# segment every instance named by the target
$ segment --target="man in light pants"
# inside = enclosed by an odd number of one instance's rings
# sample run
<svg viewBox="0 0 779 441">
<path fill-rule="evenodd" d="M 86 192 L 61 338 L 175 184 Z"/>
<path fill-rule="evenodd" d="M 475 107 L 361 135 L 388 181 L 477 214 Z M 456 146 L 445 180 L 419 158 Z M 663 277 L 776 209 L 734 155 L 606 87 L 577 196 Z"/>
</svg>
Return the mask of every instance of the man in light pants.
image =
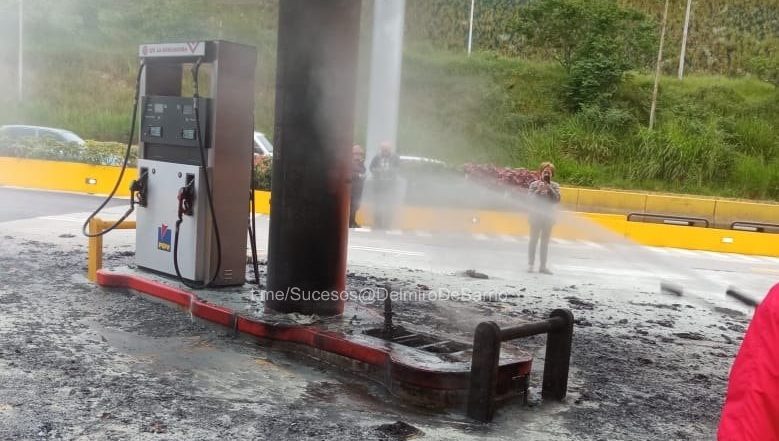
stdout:
<svg viewBox="0 0 779 441">
<path fill-rule="evenodd" d="M 533 272 L 536 250 L 540 238 L 540 265 L 539 272 L 545 274 L 552 274 L 547 267 L 548 248 L 552 228 L 554 224 L 555 206 L 560 200 L 560 191 L 558 183 L 552 181 L 555 169 L 554 165 L 549 162 L 545 162 L 540 165 L 539 174 L 540 178 L 530 184 L 529 189 L 531 206 L 529 211 L 530 231 L 530 237 L 528 255 L 528 272 Z"/>
</svg>

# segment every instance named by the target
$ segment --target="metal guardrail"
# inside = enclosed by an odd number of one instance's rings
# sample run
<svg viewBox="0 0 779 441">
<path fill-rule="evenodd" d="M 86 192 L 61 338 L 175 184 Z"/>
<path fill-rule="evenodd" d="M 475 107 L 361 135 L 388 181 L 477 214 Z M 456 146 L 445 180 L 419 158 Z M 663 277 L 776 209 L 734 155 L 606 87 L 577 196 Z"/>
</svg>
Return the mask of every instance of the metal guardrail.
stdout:
<svg viewBox="0 0 779 441">
<path fill-rule="evenodd" d="M 103 256 L 103 236 L 96 236 L 88 238 L 88 268 L 87 277 L 90 281 L 95 282 L 97 271 L 102 268 Z M 90 220 L 88 227 L 88 231 L 91 235 L 95 235 L 101 233 L 107 228 L 114 225 L 115 221 L 106 221 L 96 217 Z M 123 221 L 113 229 L 136 229 L 136 221 Z"/>
<path fill-rule="evenodd" d="M 656 222 L 669 225 L 686 226 L 694 226 L 697 224 L 703 224 L 704 228 L 708 228 L 710 224 L 709 220 L 704 218 L 681 216 L 647 213 L 630 212 L 627 216 L 627 220 L 630 222 L 637 222 L 632 218 L 639 217 L 658 220 L 663 222 Z"/>
<path fill-rule="evenodd" d="M 552 312 L 549 319 L 538 322 L 502 329 L 495 322 L 482 322 L 475 329 L 470 380 L 467 402 L 467 416 L 482 422 L 488 422 L 493 419 L 496 405 L 495 400 L 500 354 L 500 347 L 502 342 L 545 333 L 547 336 L 542 388 L 542 398 L 547 399 L 563 400 L 567 393 L 567 386 L 570 361 L 574 319 L 570 310 L 558 309 Z"/>
<path fill-rule="evenodd" d="M 730 227 L 732 230 L 753 232 L 770 233 L 775 234 L 779 234 L 779 224 L 763 223 L 759 222 L 739 221 L 731 223 Z"/>
</svg>

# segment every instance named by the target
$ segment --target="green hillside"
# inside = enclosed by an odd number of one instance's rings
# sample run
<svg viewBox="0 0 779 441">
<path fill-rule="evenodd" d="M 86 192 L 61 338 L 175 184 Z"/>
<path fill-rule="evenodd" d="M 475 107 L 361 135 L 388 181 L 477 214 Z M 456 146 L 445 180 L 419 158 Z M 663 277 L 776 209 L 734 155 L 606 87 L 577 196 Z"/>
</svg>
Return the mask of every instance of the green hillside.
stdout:
<svg viewBox="0 0 779 441">
<path fill-rule="evenodd" d="M 477 53 L 467 59 L 463 52 L 467 0 L 409 0 L 398 149 L 404 153 L 431 156 L 457 164 L 469 161 L 487 161 L 516 166 L 531 166 L 550 158 L 558 164 L 560 179 L 567 184 L 660 190 L 758 198 L 779 199 L 779 94 L 773 85 L 741 73 L 744 60 L 764 51 L 775 51 L 776 23 L 777 0 L 730 2 L 727 11 L 762 9 L 759 14 L 736 13 L 718 27 L 711 24 L 721 15 L 725 2 L 699 3 L 690 43 L 692 74 L 682 82 L 667 76 L 661 83 L 657 131 L 646 130 L 652 79 L 648 71 L 629 74 L 608 109 L 586 109 L 574 115 L 564 108 L 560 92 L 565 74 L 557 64 L 544 61 L 540 49 L 524 56 L 502 30 L 515 1 L 480 0 Z M 265 0 L 191 0 L 108 2 L 101 0 L 25 0 L 25 100 L 16 102 L 16 0 L 0 0 L 0 123 L 29 123 L 68 128 L 88 139 L 121 141 L 126 138 L 138 44 L 145 42 L 221 38 L 256 45 L 259 52 L 255 114 L 257 129 L 272 133 L 277 1 Z M 696 32 L 701 28 L 720 33 L 732 48 L 730 64 L 722 64 L 722 51 L 713 50 L 716 38 Z M 362 63 L 357 142 L 364 132 L 366 66 Z M 365 1 L 363 55 L 369 46 L 371 2 Z M 488 39 L 484 26 L 488 15 L 495 30 Z M 702 69 L 702 54 L 710 54 L 715 62 Z M 667 61 L 669 73 L 676 69 L 673 55 Z M 708 70 L 733 74 L 729 77 L 703 73 Z M 675 0 L 675 21 L 683 1 Z M 669 48 L 676 44 L 673 28 L 669 37 Z M 659 4 L 634 0 L 634 6 Z"/>
</svg>

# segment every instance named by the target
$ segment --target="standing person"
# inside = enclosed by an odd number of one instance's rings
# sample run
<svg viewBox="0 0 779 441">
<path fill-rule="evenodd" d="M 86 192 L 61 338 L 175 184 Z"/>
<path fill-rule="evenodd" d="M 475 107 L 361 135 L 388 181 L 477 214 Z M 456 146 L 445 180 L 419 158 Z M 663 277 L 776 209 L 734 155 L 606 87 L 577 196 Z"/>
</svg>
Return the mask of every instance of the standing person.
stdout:
<svg viewBox="0 0 779 441">
<path fill-rule="evenodd" d="M 390 143 L 385 141 L 380 144 L 380 151 L 372 160 L 370 164 L 370 170 L 374 180 L 374 202 L 375 224 L 376 228 L 383 229 L 389 228 L 392 222 L 393 208 L 398 176 L 399 162 L 399 157 L 394 152 Z"/>
<path fill-rule="evenodd" d="M 530 184 L 529 191 L 531 198 L 531 204 L 529 216 L 530 224 L 530 238 L 528 254 L 528 272 L 532 272 L 535 260 L 536 248 L 540 238 L 540 265 L 539 272 L 545 274 L 552 274 L 547 267 L 548 248 L 552 228 L 554 224 L 555 206 L 560 200 L 560 191 L 558 183 L 552 181 L 556 169 L 551 162 L 543 162 L 540 166 L 539 173 L 540 179 L 536 180 Z"/>
<path fill-rule="evenodd" d="M 349 228 L 359 228 L 360 226 L 356 221 L 356 214 L 360 206 L 366 175 L 365 158 L 365 153 L 363 149 L 360 145 L 354 145 L 352 155 L 351 199 L 350 206 Z"/>
</svg>

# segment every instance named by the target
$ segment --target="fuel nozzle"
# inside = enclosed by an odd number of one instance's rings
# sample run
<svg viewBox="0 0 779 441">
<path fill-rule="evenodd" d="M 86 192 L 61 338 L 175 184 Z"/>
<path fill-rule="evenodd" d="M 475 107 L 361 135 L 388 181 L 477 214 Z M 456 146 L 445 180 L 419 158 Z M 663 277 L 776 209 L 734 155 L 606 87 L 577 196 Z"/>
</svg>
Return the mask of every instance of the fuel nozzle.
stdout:
<svg viewBox="0 0 779 441">
<path fill-rule="evenodd" d="M 186 174 L 186 182 L 184 186 L 180 188 L 178 195 L 178 213 L 179 219 L 183 215 L 192 216 L 194 213 L 194 200 L 195 196 L 194 179 L 194 175 L 190 174 Z"/>
<path fill-rule="evenodd" d="M 142 167 L 139 179 L 133 180 L 130 186 L 130 193 L 131 201 L 140 206 L 145 207 L 147 206 L 148 186 L 148 169 Z"/>
</svg>

